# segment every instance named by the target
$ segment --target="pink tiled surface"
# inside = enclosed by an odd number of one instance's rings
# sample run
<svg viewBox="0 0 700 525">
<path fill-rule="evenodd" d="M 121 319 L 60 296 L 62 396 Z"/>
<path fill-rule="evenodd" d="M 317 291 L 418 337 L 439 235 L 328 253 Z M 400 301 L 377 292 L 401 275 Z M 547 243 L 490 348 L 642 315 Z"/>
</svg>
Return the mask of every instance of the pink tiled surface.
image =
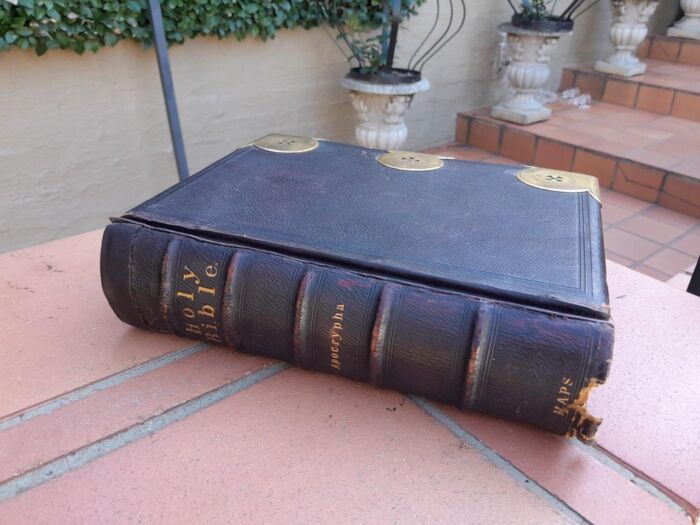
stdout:
<svg viewBox="0 0 700 525">
<path fill-rule="evenodd" d="M 0 448 L 8 457 L 0 468 L 0 523 L 177 522 L 394 523 L 398 522 L 551 523 L 586 520 L 596 523 L 688 523 L 700 506 L 700 457 L 695 408 L 700 395 L 697 343 L 700 338 L 700 299 L 610 262 L 609 275 L 613 313 L 617 328 L 615 355 L 609 382 L 591 395 L 591 412 L 604 418 L 597 450 L 523 426 L 438 406 L 455 426 L 434 417 L 400 394 L 327 375 L 290 369 L 269 377 L 259 375 L 270 362 L 210 347 L 28 420 L 3 428 L 10 419 L 0 416 Z M 2 394 L 7 407 L 27 407 L 105 377 L 108 373 L 152 359 L 154 347 L 166 352 L 190 346 L 191 342 L 133 330 L 126 347 L 132 359 L 125 361 L 117 351 L 127 329 L 94 306 L 94 324 L 86 328 L 68 300 L 60 311 L 62 330 L 52 340 L 8 338 L 0 349 L 0 362 L 22 367 L 22 374 L 10 373 L 16 380 Z M 43 302 L 60 300 L 65 282 L 82 281 L 81 304 L 101 305 L 102 296 L 95 270 L 99 234 L 89 234 L 46 245 L 8 255 L 5 266 L 17 284 L 36 290 L 23 300 L 24 322 L 39 331 Z M 50 372 L 32 373 L 29 358 L 13 358 L 19 347 L 23 354 L 55 355 Z M 16 495 L 3 492 L 24 473 L 23 480 L 34 473 L 53 478 Z M 61 269 L 64 281 L 37 270 L 32 281 L 17 281 L 28 261 Z M 217 390 L 257 376 L 258 382 L 196 409 L 198 403 Z M 90 345 L 91 355 L 72 351 L 81 338 L 93 341 L 92 329 L 103 336 Z M 107 452 L 86 457 L 135 430 L 143 432 Z M 177 417 L 164 427 L 152 426 L 165 413 Z M 43 377 L 52 379 L 50 388 L 35 392 Z"/>
<path fill-rule="evenodd" d="M 0 386 L 0 418 L 61 395 L 83 385 L 102 379 L 149 360 L 193 344 L 175 337 L 152 334 L 126 326 L 115 317 L 101 292 L 99 273 L 99 257 L 101 232 L 92 232 L 59 241 L 0 255 L 0 265 L 3 275 L 0 281 L 0 299 L 4 307 L 0 310 L 0 356 L 4 373 Z"/>
<path fill-rule="evenodd" d="M 601 193 L 605 248 L 607 258 L 658 280 L 665 281 L 682 272 L 697 261 L 700 256 L 700 220 L 624 194 L 602 188 Z M 461 159 L 488 162 L 503 162 L 502 158 L 482 150 L 459 144 L 453 144 L 426 150 L 434 154 L 449 156 Z M 516 161 L 505 159 L 508 164 Z"/>
<path fill-rule="evenodd" d="M 53 459 L 70 453 L 104 437 L 129 427 L 240 377 L 247 375 L 261 368 L 270 361 L 238 353 L 233 353 L 222 347 L 211 347 L 147 374 L 91 395 L 43 416 L 33 418 L 22 424 L 11 427 L 0 433 L 0 448 L 5 458 L 0 464 L 0 482 L 32 469 Z"/>
<path fill-rule="evenodd" d="M 663 487 L 684 498 L 696 509 L 700 508 L 700 428 L 697 415 L 698 401 L 700 397 L 700 298 L 647 278 L 637 275 L 614 263 L 608 263 L 608 270 L 612 312 L 616 327 L 615 353 L 608 384 L 590 397 L 589 409 L 606 420 L 599 432 L 599 446 L 635 469 L 658 481 Z"/>
</svg>

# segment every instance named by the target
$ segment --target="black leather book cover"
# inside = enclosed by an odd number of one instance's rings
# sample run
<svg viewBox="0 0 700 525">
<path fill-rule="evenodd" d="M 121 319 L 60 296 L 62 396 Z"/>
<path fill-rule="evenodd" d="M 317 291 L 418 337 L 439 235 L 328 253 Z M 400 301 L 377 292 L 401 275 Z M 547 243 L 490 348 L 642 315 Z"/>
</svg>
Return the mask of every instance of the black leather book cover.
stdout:
<svg viewBox="0 0 700 525">
<path fill-rule="evenodd" d="M 359 380 L 529 424 L 591 443 L 601 422 L 586 411 L 587 393 L 606 379 L 612 354 L 613 330 L 609 315 L 597 180 L 587 176 L 515 165 L 509 166 L 443 159 L 418 153 L 388 152 L 298 137 L 269 136 L 236 151 L 196 175 L 150 199 L 114 221 L 104 232 L 101 262 L 103 291 L 118 317 L 135 326 L 226 345 L 240 351 L 276 358 L 307 368 Z"/>
<path fill-rule="evenodd" d="M 429 171 L 407 171 L 384 166 L 377 159 L 386 152 L 319 140 L 318 148 L 302 153 L 269 152 L 252 145 L 241 148 L 187 180 L 158 195 L 127 213 L 124 217 L 208 238 L 232 241 L 293 255 L 298 253 L 312 259 L 447 289 L 456 289 L 525 304 L 607 320 L 609 315 L 600 209 L 601 205 L 589 191 L 551 191 L 528 185 L 517 178 L 523 167 L 445 159 L 443 167 Z"/>
</svg>

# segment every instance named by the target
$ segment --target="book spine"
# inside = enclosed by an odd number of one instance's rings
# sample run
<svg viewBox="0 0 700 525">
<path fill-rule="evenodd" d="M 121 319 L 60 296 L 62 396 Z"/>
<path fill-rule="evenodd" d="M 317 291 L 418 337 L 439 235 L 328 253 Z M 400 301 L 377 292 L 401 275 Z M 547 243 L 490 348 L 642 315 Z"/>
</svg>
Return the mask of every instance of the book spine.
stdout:
<svg viewBox="0 0 700 525">
<path fill-rule="evenodd" d="M 477 411 L 534 425 L 557 434 L 575 436 L 586 442 L 592 441 L 600 421 L 587 413 L 585 403 L 590 388 L 605 381 L 610 363 L 613 333 L 611 323 L 583 319 L 463 294 L 419 287 L 253 249 L 224 246 L 130 224 L 119 223 L 108 226 L 103 239 L 101 266 L 103 290 L 118 318 L 131 325 L 230 346 L 235 350 L 283 360 L 304 368 L 334 374 Z"/>
</svg>

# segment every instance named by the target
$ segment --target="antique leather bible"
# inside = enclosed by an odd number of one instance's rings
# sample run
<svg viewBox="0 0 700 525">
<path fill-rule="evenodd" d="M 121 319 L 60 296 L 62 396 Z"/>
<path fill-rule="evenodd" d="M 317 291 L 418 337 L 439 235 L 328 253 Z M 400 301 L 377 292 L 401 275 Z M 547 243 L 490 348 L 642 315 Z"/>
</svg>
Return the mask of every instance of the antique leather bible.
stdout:
<svg viewBox="0 0 700 525">
<path fill-rule="evenodd" d="M 612 353 L 613 331 L 609 310 L 597 179 L 583 175 L 523 166 L 509 166 L 445 159 L 419 153 L 389 152 L 300 137 L 269 135 L 233 153 L 112 221 L 104 233 L 101 258 L 102 289 L 118 318 L 131 325 L 230 346 L 236 350 L 283 360 L 300 367 L 331 373 L 532 425 L 591 443 L 601 421 L 585 410 L 589 391 L 606 380 Z"/>
</svg>

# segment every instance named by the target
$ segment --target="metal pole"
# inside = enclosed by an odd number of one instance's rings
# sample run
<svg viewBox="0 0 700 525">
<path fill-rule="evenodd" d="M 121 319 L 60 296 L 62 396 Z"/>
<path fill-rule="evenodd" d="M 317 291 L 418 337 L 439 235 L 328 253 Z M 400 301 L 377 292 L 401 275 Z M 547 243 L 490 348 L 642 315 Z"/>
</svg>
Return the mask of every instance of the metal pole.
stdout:
<svg viewBox="0 0 700 525">
<path fill-rule="evenodd" d="M 182 136 L 170 66 L 159 0 L 149 0 L 149 8 L 153 32 L 153 39 L 157 56 L 159 71 L 170 131 L 179 178 L 181 182 L 189 176 L 188 166 Z"/>
</svg>

